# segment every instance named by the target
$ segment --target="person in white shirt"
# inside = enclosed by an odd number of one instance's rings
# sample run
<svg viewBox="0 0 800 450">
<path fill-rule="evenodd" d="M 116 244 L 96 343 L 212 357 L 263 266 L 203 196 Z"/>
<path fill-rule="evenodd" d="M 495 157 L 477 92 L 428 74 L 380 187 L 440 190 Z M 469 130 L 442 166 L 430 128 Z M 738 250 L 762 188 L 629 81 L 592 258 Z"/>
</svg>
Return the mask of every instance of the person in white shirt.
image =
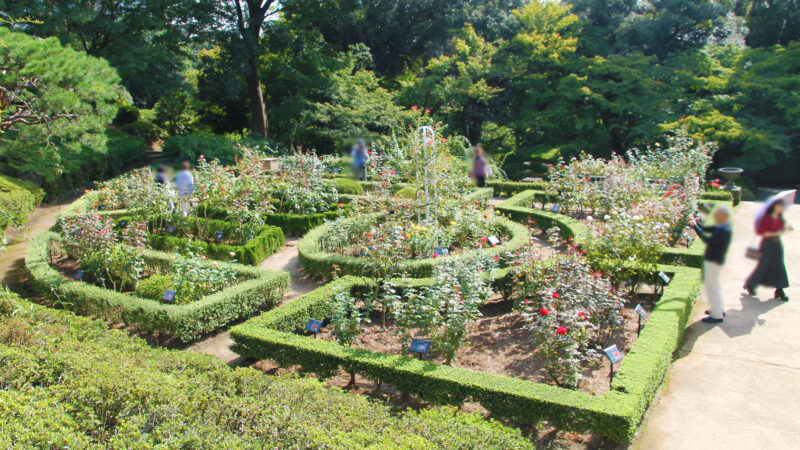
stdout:
<svg viewBox="0 0 800 450">
<path fill-rule="evenodd" d="M 182 168 L 175 178 L 175 182 L 180 203 L 182 216 L 187 216 L 188 203 L 194 188 L 194 182 L 189 161 L 182 161 Z"/>
</svg>

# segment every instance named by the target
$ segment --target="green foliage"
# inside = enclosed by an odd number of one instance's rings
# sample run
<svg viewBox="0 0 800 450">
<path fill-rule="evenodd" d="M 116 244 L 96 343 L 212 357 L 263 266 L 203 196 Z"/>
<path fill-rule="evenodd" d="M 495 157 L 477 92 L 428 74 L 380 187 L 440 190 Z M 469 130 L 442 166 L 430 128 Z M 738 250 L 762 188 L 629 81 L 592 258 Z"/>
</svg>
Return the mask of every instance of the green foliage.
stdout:
<svg viewBox="0 0 800 450">
<path fill-rule="evenodd" d="M 32 183 L 0 175 L 0 233 L 8 227 L 20 226 L 25 223 L 28 217 L 39 204 L 44 194 L 42 190 Z"/>
<path fill-rule="evenodd" d="M 164 294 L 167 289 L 172 290 L 176 290 L 176 283 L 175 276 L 171 274 L 154 274 L 149 277 L 142 280 L 137 284 L 133 295 L 140 297 L 158 301 L 161 301 Z M 175 302 L 180 303 L 180 300 L 176 294 Z"/>
<path fill-rule="evenodd" d="M 357 181 L 352 179 L 344 178 L 335 178 L 334 180 L 336 184 L 336 189 L 339 194 L 352 195 L 358 196 L 363 195 L 364 189 L 362 185 Z"/>
<path fill-rule="evenodd" d="M 149 299 L 127 295 L 83 282 L 68 280 L 48 264 L 51 241 L 58 243 L 61 239 L 60 235 L 45 231 L 34 237 L 29 245 L 25 258 L 25 266 L 34 288 L 54 303 L 81 314 L 94 315 L 113 321 L 120 321 L 134 326 L 143 331 L 165 333 L 187 342 L 195 339 L 204 334 L 251 315 L 258 310 L 276 305 L 289 287 L 289 274 L 285 272 L 267 271 L 235 264 L 226 264 L 224 268 L 234 271 L 241 282 L 187 305 L 160 304 Z M 167 272 L 176 256 L 158 251 L 144 250 L 145 267 Z M 214 262 L 207 261 L 202 264 L 214 266 Z"/>
<path fill-rule="evenodd" d="M 105 323 L 33 304 L 8 293 L 0 293 L 0 379 L 0 441 L 23 447 L 191 447 L 262 448 L 266 446 L 356 448 L 373 446 L 427 448 L 531 448 L 530 442 L 517 431 L 477 415 L 461 414 L 451 408 L 398 412 L 368 399 L 337 390 L 309 378 L 274 377 L 250 368 L 231 369 L 213 357 L 196 352 L 158 349 L 122 330 L 109 330 Z"/>
<path fill-rule="evenodd" d="M 187 92 L 177 91 L 168 94 L 160 98 L 154 105 L 155 124 L 171 135 L 180 135 L 187 134 L 196 125 L 197 119 L 195 112 L 192 98 Z"/>
<path fill-rule="evenodd" d="M 118 132 L 105 130 L 117 114 L 118 100 L 125 97 L 126 93 L 119 85 L 119 77 L 106 61 L 61 46 L 56 39 L 38 39 L 0 27 L 0 39 L 5 45 L 0 48 L 0 56 L 7 68 L 0 77 L 0 86 L 8 92 L 15 92 L 12 102 L 2 112 L 3 141 L 0 145 L 0 168 L 3 172 L 32 178 L 53 194 L 115 172 L 123 165 L 144 156 L 143 142 L 128 137 L 127 142 L 120 139 Z M 23 122 L 14 117 L 27 117 Z"/>
<path fill-rule="evenodd" d="M 225 165 L 231 165 L 235 163 L 235 159 L 238 149 L 233 141 L 223 136 L 200 133 L 171 136 L 165 143 L 163 148 L 164 156 L 174 159 L 176 161 L 182 161 L 187 160 L 191 162 L 197 161 L 198 157 L 202 155 L 209 161 L 218 160 Z"/>
<path fill-rule="evenodd" d="M 777 44 L 786 46 L 791 42 L 800 40 L 800 3 L 796 0 L 756 0 L 742 3 L 750 9 L 742 12 L 746 14 L 748 28 L 747 43 L 754 47 L 767 47 Z"/>
</svg>

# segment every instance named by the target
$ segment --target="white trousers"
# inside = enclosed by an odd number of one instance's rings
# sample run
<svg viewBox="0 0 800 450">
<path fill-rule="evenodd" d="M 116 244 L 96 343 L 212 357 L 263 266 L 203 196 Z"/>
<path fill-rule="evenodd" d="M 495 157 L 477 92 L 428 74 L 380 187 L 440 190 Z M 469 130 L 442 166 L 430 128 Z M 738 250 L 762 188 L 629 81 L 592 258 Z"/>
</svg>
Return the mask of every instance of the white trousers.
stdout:
<svg viewBox="0 0 800 450">
<path fill-rule="evenodd" d="M 179 196 L 181 211 L 182 216 L 186 217 L 187 216 L 188 204 L 190 197 L 188 196 Z"/>
<path fill-rule="evenodd" d="M 725 309 L 724 300 L 720 281 L 720 277 L 722 266 L 716 262 L 704 261 L 704 285 L 710 306 L 709 311 L 709 316 L 716 319 L 722 319 Z"/>
</svg>

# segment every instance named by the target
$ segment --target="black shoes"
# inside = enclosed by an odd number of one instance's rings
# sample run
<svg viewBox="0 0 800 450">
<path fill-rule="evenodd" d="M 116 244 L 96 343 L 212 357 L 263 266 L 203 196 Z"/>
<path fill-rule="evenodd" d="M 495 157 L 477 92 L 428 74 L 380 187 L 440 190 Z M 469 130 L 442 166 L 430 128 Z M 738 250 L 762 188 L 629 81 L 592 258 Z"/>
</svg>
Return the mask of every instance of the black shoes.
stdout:
<svg viewBox="0 0 800 450">
<path fill-rule="evenodd" d="M 711 311 L 707 310 L 706 309 L 705 314 L 710 316 L 710 312 Z M 723 314 L 723 318 L 726 317 L 726 313 L 724 311 Z"/>
<path fill-rule="evenodd" d="M 754 297 L 757 295 L 756 288 L 745 285 L 744 288 L 747 292 L 749 295 Z"/>
<path fill-rule="evenodd" d="M 702 320 L 702 322 L 707 323 L 715 323 L 713 324 L 720 323 L 721 323 L 725 320 L 723 319 L 719 319 L 713 318 L 709 316 L 710 317 L 704 317 Z"/>
<path fill-rule="evenodd" d="M 775 294 L 775 298 L 782 301 L 787 302 L 789 299 L 787 295 L 785 293 L 783 289 L 776 289 Z"/>
</svg>

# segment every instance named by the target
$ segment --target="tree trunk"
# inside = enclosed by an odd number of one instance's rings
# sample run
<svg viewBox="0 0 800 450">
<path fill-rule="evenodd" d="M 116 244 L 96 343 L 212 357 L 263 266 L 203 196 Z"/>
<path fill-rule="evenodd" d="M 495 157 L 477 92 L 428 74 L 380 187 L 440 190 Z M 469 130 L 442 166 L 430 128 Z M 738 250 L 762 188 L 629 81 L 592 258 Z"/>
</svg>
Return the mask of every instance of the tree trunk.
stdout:
<svg viewBox="0 0 800 450">
<path fill-rule="evenodd" d="M 258 74 L 257 57 L 253 57 L 248 61 L 249 71 L 246 77 L 247 88 L 252 119 L 251 124 L 252 133 L 258 135 L 266 140 L 268 127 L 267 117 L 261 84 Z"/>
</svg>

